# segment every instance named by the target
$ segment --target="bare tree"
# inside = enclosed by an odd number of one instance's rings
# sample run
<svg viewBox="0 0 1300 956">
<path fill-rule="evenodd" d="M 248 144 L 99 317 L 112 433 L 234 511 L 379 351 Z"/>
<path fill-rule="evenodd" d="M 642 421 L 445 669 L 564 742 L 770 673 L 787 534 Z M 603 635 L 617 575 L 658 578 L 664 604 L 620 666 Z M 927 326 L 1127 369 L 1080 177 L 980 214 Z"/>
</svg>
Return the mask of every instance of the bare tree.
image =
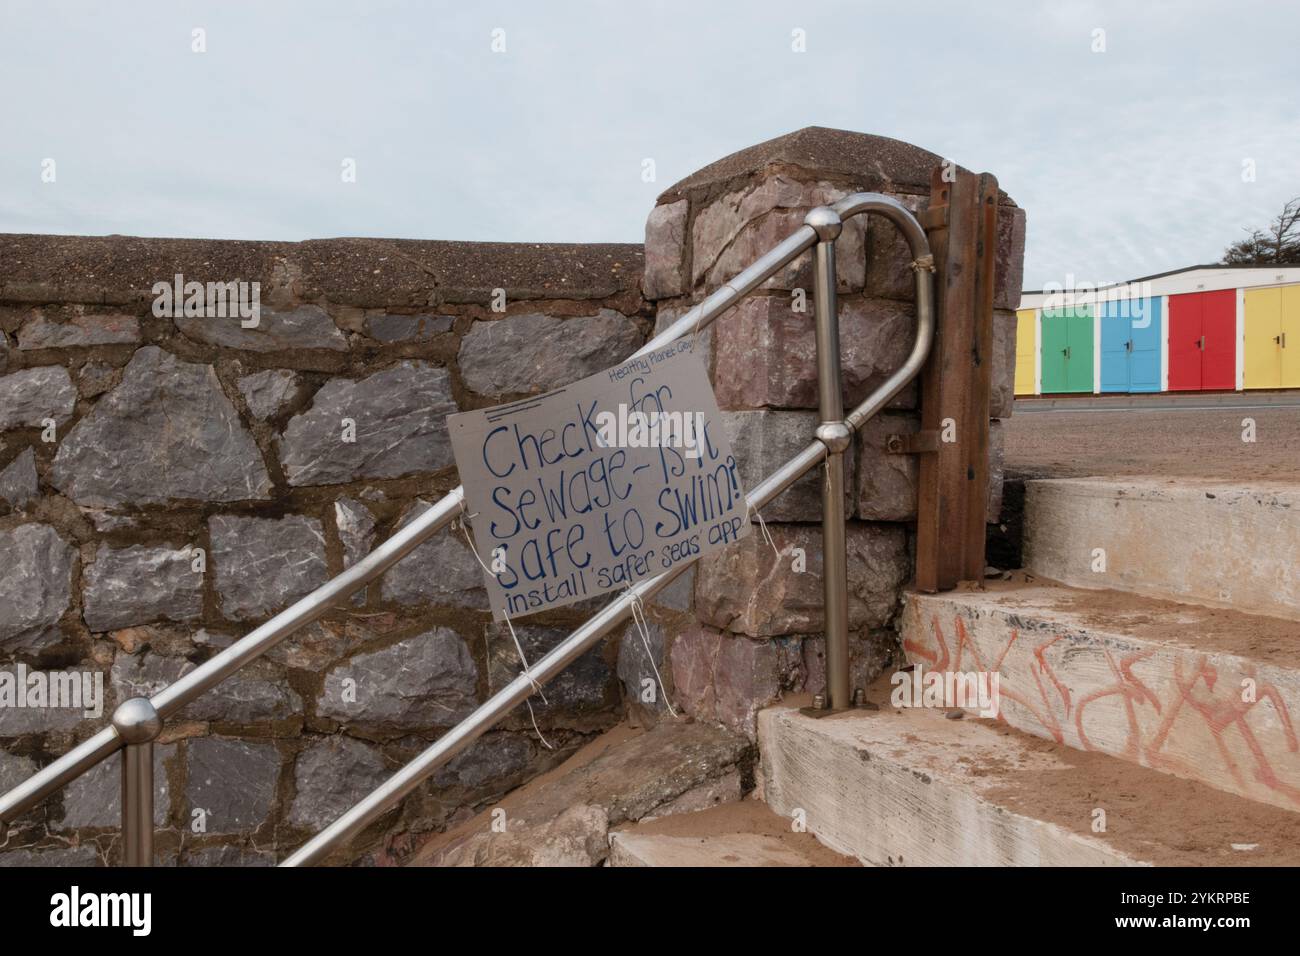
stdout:
<svg viewBox="0 0 1300 956">
<path fill-rule="evenodd" d="M 1280 215 L 1273 220 L 1267 230 L 1252 229 L 1246 238 L 1230 245 L 1224 252 L 1223 264 L 1300 265 L 1300 196 L 1286 203 Z"/>
</svg>

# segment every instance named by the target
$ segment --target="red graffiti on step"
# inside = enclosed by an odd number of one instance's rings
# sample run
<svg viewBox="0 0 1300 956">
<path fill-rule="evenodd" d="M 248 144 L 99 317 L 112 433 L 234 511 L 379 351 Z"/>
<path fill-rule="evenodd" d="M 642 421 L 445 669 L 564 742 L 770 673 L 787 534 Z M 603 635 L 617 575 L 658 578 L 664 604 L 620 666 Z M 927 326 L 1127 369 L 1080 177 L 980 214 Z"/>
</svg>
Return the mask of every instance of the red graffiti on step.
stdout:
<svg viewBox="0 0 1300 956">
<path fill-rule="evenodd" d="M 1282 778 L 1274 767 L 1278 748 L 1274 744 L 1272 756 L 1260 739 L 1260 731 L 1269 728 L 1280 735 L 1288 754 L 1300 753 L 1300 743 L 1286 701 L 1277 687 L 1258 675 L 1253 665 L 1244 664 L 1231 679 L 1223 679 L 1207 654 L 1165 647 L 1127 651 L 1101 646 L 1110 679 L 1073 700 L 1070 686 L 1058 675 L 1046 653 L 1066 635 L 1046 636 L 1026 648 L 1019 630 L 1013 627 L 994 661 L 986 662 L 960 615 L 954 617 L 955 644 L 951 648 L 937 615 L 930 620 L 933 645 L 908 636 L 902 646 L 910 658 L 926 662 L 933 672 L 964 671 L 967 655 L 976 670 L 999 673 L 1001 700 L 1016 704 L 1028 717 L 1014 714 L 1010 721 L 1003 706 L 997 718 L 1027 731 L 1087 751 L 1107 752 L 1151 768 L 1194 779 L 1206 779 L 1205 768 L 1167 750 L 1173 736 L 1204 732 L 1212 740 L 1219 759 L 1240 793 L 1261 785 L 1300 806 L 1300 787 Z M 1123 707 L 1122 732 L 1098 743 L 1085 730 L 1086 711 L 1109 699 Z M 1005 666 L 1013 647 L 1022 648 L 1011 670 Z M 1247 678 L 1253 683 L 1254 694 L 1242 693 Z M 1145 668 L 1146 680 L 1134 672 L 1139 665 Z M 1249 761 L 1245 768 L 1240 763 L 1243 749 Z M 1258 708 L 1267 700 L 1271 713 Z M 1252 726 L 1251 716 L 1263 714 Z"/>
</svg>

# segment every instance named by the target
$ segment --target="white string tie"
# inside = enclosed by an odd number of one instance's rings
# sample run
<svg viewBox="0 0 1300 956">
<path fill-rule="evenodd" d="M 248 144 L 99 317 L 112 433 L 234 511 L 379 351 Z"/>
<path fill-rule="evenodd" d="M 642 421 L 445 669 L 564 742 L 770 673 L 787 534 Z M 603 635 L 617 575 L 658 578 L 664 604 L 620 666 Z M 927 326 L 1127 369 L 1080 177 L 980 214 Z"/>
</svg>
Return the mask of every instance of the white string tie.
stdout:
<svg viewBox="0 0 1300 956">
<path fill-rule="evenodd" d="M 522 666 L 522 673 L 527 677 L 535 692 L 542 698 L 543 702 L 549 704 L 541 685 L 532 675 L 524 652 L 507 611 L 503 606 L 502 612 L 509 630 Z M 555 749 L 546 739 L 540 729 L 530 699 L 525 698 L 525 703 L 528 709 L 534 729 L 539 739 L 547 749 Z"/>
<path fill-rule="evenodd" d="M 752 514 L 758 521 L 763 538 L 771 547 L 778 559 L 781 557 L 781 553 L 774 540 L 759 510 L 751 507 L 747 500 L 747 509 L 746 520 Z"/>
<path fill-rule="evenodd" d="M 670 714 L 674 719 L 679 716 L 673 706 L 666 689 L 650 646 L 647 617 L 640 596 L 629 583 L 628 590 L 633 620 L 639 633 L 649 661 L 654 672 L 659 691 Z"/>
<path fill-rule="evenodd" d="M 522 666 L 522 672 L 528 679 L 534 691 L 542 698 L 543 702 L 549 704 L 541 684 L 534 678 L 506 607 L 502 606 L 502 612 Z M 460 519 L 456 519 L 453 523 L 459 525 L 474 556 L 485 572 L 495 578 L 499 578 L 499 573 L 491 570 L 483 561 L 468 530 L 467 521 L 478 514 L 466 514 Z M 529 711 L 531 721 L 538 738 L 547 749 L 555 749 L 546 739 L 540 729 L 530 700 L 526 698 L 525 703 Z M 487 629 L 484 633 L 485 647 L 485 657 L 488 661 L 488 692 L 492 694 L 491 681 L 490 646 Z"/>
</svg>

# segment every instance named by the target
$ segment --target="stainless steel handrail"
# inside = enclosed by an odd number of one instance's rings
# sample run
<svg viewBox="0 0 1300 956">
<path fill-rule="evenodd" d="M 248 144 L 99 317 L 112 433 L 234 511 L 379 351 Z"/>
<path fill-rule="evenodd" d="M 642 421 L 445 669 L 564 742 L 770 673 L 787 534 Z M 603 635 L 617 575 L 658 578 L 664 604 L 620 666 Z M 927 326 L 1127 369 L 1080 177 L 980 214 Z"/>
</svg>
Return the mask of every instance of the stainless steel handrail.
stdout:
<svg viewBox="0 0 1300 956">
<path fill-rule="evenodd" d="M 834 244 L 844 218 L 872 211 L 889 218 L 902 231 L 912 253 L 916 287 L 917 334 L 906 362 L 840 423 L 855 432 L 900 392 L 921 371 L 934 339 L 932 259 L 923 228 L 903 204 L 880 194 L 852 194 L 831 207 L 819 207 L 810 212 L 802 228 L 726 286 L 705 300 L 700 309 L 714 300 L 722 304 L 696 321 L 690 312 L 636 354 L 659 347 L 708 322 L 742 296 L 735 288 L 752 290 L 816 241 L 819 248 L 816 263 L 819 347 L 826 339 L 836 343 Z M 465 748 L 617 626 L 629 618 L 634 603 L 656 595 L 698 559 L 692 558 L 653 578 L 643 579 L 618 597 L 442 737 L 281 863 L 282 867 L 310 866 L 322 861 L 411 793 L 419 784 Z M 750 513 L 758 511 L 822 461 L 837 459 L 827 464 L 833 474 L 846 444 L 822 422 L 816 439 L 745 496 Z M 838 504 L 839 550 L 843 551 L 843 486 L 836 481 L 823 496 L 824 509 L 832 500 Z M 828 595 L 838 587 L 837 600 L 847 614 L 847 584 L 825 571 Z M 842 682 L 847 688 L 847 634 L 841 654 Z M 827 684 L 832 683 L 828 608 L 828 639 Z M 831 567 L 832 545 L 824 545 L 824 569 Z M 839 394 L 838 351 L 836 347 L 835 390 Z M 749 275 L 765 267 L 767 275 Z"/>
<path fill-rule="evenodd" d="M 125 746 L 129 751 L 123 781 L 123 839 L 128 863 L 147 864 L 152 860 L 151 814 L 139 811 L 150 796 L 150 750 L 166 719 L 382 574 L 463 512 L 464 487 L 457 487 L 358 562 L 151 698 L 134 698 L 119 705 L 110 724 L 0 798 L 0 827 L 5 826 L 74 779 Z M 901 230 L 914 257 L 918 324 L 916 341 L 906 362 L 844 420 L 855 430 L 890 401 L 921 370 L 934 335 L 932 261 L 922 227 L 904 206 L 883 194 L 857 193 L 810 212 L 805 224 L 635 352 L 632 357 L 643 355 L 712 323 L 721 314 L 811 247 L 818 244 L 819 280 L 834 295 L 833 245 L 841 220 L 870 211 L 886 216 Z M 694 562 L 686 560 L 664 574 L 637 583 L 530 668 L 530 674 L 516 678 L 374 792 L 284 861 L 283 867 L 315 863 L 365 827 L 532 693 L 533 681 L 543 685 L 629 615 L 633 601 L 655 595 Z M 751 510 L 757 510 L 830 455 L 840 455 L 821 436 L 746 496 Z M 822 309 L 817 320 L 835 322 L 834 310 Z"/>
<path fill-rule="evenodd" d="M 150 699 L 159 716 L 165 719 L 306 625 L 368 583 L 378 577 L 430 537 L 447 527 L 462 510 L 464 490 L 460 485 L 361 560 Z M 734 303 L 809 248 L 816 241 L 816 233 L 805 225 L 701 302 L 631 356 L 639 356 L 664 345 L 697 328 L 704 328 Z M 125 714 L 123 729 L 112 723 L 0 798 L 0 825 L 8 823 L 126 745 L 123 736 L 140 716 Z"/>
</svg>

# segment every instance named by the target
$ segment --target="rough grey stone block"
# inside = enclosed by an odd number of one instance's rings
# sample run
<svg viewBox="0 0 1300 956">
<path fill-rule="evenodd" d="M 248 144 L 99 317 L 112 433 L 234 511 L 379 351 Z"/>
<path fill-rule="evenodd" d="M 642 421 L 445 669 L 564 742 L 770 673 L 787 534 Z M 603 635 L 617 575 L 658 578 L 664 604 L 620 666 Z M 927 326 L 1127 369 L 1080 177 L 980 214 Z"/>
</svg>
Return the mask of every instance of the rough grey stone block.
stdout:
<svg viewBox="0 0 1300 956">
<path fill-rule="evenodd" d="M 211 366 L 183 362 L 155 346 L 139 348 L 124 371 L 122 382 L 99 402 L 63 439 L 53 464 L 52 483 L 80 505 L 105 507 L 164 503 L 172 500 L 231 501 L 269 498 L 271 483 L 258 449 L 221 387 Z"/>
<path fill-rule="evenodd" d="M 335 520 L 343 550 L 343 566 L 348 569 L 368 554 L 373 543 L 375 524 L 374 516 L 363 503 L 352 498 L 344 497 L 335 501 Z"/>
<path fill-rule="evenodd" d="M 121 378 L 121 370 L 102 362 L 87 362 L 81 369 L 78 376 L 78 387 L 82 397 L 91 398 L 108 391 L 119 383 Z"/>
<path fill-rule="evenodd" d="M 294 770 L 296 793 L 287 817 L 290 824 L 316 831 L 331 823 L 387 779 L 391 775 L 380 752 L 375 748 L 355 739 L 343 736 L 332 736 L 312 743 L 299 754 Z"/>
<path fill-rule="evenodd" d="M 25 689 L 19 705 L 18 692 L 24 665 L 18 665 L 0 674 L 0 680 L 5 686 L 6 706 L 0 706 L 0 738 L 78 729 L 88 722 L 96 724 L 101 722 L 106 705 L 102 674 L 89 668 L 70 668 L 59 670 L 38 671 L 34 668 L 27 669 L 25 676 Z"/>
<path fill-rule="evenodd" d="M 17 332 L 19 350 L 29 350 L 49 348 L 70 348 L 117 344 L 134 344 L 141 340 L 139 321 L 136 317 L 123 314 L 77 315 L 64 322 L 52 321 L 42 313 L 38 313 Z"/>
<path fill-rule="evenodd" d="M 819 418 L 817 412 L 758 410 L 754 411 L 723 411 L 723 424 L 738 462 L 742 485 L 748 492 L 814 440 Z M 822 484 L 825 480 L 824 467 L 818 467 L 811 471 L 761 510 L 764 521 L 820 521 L 822 517 Z M 851 512 L 854 463 L 851 445 L 844 455 L 846 513 Z"/>
<path fill-rule="evenodd" d="M 237 385 L 247 404 L 250 412 L 257 419 L 264 420 L 274 416 L 297 395 L 300 381 L 299 376 L 292 371 L 281 369 L 267 369 L 238 379 Z"/>
<path fill-rule="evenodd" d="M 691 610 L 696 570 L 691 566 L 661 591 L 647 602 L 651 606 L 673 611 L 685 612 Z"/>
<path fill-rule="evenodd" d="M 894 652 L 898 645 L 898 634 L 892 630 L 865 630 L 849 633 L 849 655 L 850 687 L 855 689 L 859 687 L 866 688 L 889 666 L 894 662 Z M 805 637 L 801 648 L 805 674 L 803 689 L 806 693 L 822 693 L 825 689 L 825 644 L 824 635 Z"/>
<path fill-rule="evenodd" d="M 618 677 L 623 684 L 626 697 L 644 707 L 657 711 L 666 711 L 668 692 L 662 682 L 666 680 L 665 637 L 663 628 L 651 620 L 646 629 L 648 635 L 643 635 L 634 623 L 627 626 L 620 639 L 616 670 Z M 652 694 L 651 700 L 645 698 Z"/>
<path fill-rule="evenodd" d="M 375 520 L 370 510 L 361 501 L 345 497 L 337 500 L 334 508 L 335 524 L 343 552 L 343 568 L 349 568 L 365 557 L 369 552 L 374 542 Z M 351 602 L 354 606 L 363 606 L 366 602 L 367 588 L 363 588 L 353 595 Z"/>
<path fill-rule="evenodd" d="M 497 791 L 521 782 L 523 775 L 531 765 L 534 753 L 532 744 L 523 736 L 506 732 L 485 735 L 434 774 L 434 785 L 440 787 L 457 787 L 467 791 L 478 791 L 490 785 Z"/>
<path fill-rule="evenodd" d="M 353 619 L 343 622 L 330 620 L 322 621 L 318 620 L 306 626 L 267 653 L 268 659 L 289 668 L 318 673 L 339 660 L 351 649 L 373 637 Z"/>
<path fill-rule="evenodd" d="M 347 338 L 335 325 L 323 308 L 315 305 L 303 305 L 284 311 L 261 307 L 258 326 L 244 328 L 238 315 L 225 318 L 189 316 L 177 316 L 174 321 L 182 333 L 193 340 L 217 346 L 259 352 L 307 349 L 347 350 Z"/>
<path fill-rule="evenodd" d="M 483 581 L 483 571 L 466 541 L 463 532 L 449 529 L 434 536 L 422 544 L 384 575 L 382 589 L 383 600 L 406 605 L 429 604 L 487 610 L 487 596 Z M 432 506 L 418 499 L 404 513 L 398 525 L 400 530 Z"/>
<path fill-rule="evenodd" d="M 324 534 L 319 520 L 292 514 L 281 519 L 269 519 L 219 515 L 210 519 L 211 560 L 215 570 L 215 582 L 223 614 L 232 620 L 250 620 L 277 612 L 327 581 Z"/>
<path fill-rule="evenodd" d="M 359 654 L 328 672 L 316 708 L 316 714 L 346 723 L 371 726 L 380 725 L 400 729 L 430 730 L 455 725 L 477 706 L 477 669 L 462 638 L 449 628 L 438 627 L 378 651 Z"/>
<path fill-rule="evenodd" d="M 121 752 L 119 751 L 67 785 L 63 792 L 64 816 L 55 828 L 61 831 L 69 831 L 85 828 L 119 828 L 121 824 Z M 156 744 L 153 749 L 154 825 L 160 827 L 167 823 L 171 810 L 171 794 L 164 761 L 170 761 L 177 752 L 176 744 Z"/>
<path fill-rule="evenodd" d="M 245 847 L 223 846 L 188 850 L 183 865 L 197 867 L 270 867 L 276 865 L 275 853 Z"/>
<path fill-rule="evenodd" d="M 365 321 L 365 330 L 370 337 L 386 344 L 420 342 L 427 341 L 442 333 L 448 332 L 452 328 L 453 318 L 448 315 L 405 315 L 384 313 L 368 316 Z"/>
<path fill-rule="evenodd" d="M 36 763 L 30 758 L 12 754 L 0 749 L 0 793 L 5 793 L 17 786 L 35 773 L 38 769 Z"/>
<path fill-rule="evenodd" d="M 25 449 L 11 462 L 0 471 L 0 499 L 4 499 L 14 508 L 21 508 L 39 495 L 39 483 L 35 465 L 34 451 L 30 447 Z"/>
<path fill-rule="evenodd" d="M 277 749 L 273 743 L 210 737 L 192 739 L 187 743 L 188 757 L 185 816 L 192 821 L 193 811 L 202 809 L 206 834 L 250 833 L 268 820 L 274 803 L 281 762 Z"/>
<path fill-rule="evenodd" d="M 0 588 L 0 644 L 21 642 L 41 637 L 53 629 L 70 604 L 71 574 L 75 553 L 51 525 L 27 524 L 0 532 Z"/>
<path fill-rule="evenodd" d="M 641 343 L 641 333 L 631 319 L 611 309 L 601 309 L 595 316 L 562 318 L 536 313 L 515 315 L 492 321 L 476 321 L 463 340 L 459 352 L 459 366 L 466 387 L 479 394 L 489 396 L 546 391 L 566 385 L 621 362 Z"/>
<path fill-rule="evenodd" d="M 184 715 L 188 719 L 225 722 L 237 724 L 249 724 L 270 720 L 282 720 L 302 712 L 302 699 L 295 691 L 281 680 L 252 675 L 247 668 L 223 682 L 217 687 L 198 698 L 185 708 Z"/>
<path fill-rule="evenodd" d="M 84 617 L 90 630 L 98 632 L 161 620 L 183 621 L 197 618 L 202 612 L 203 575 L 192 570 L 192 554 L 188 548 L 177 549 L 136 545 L 118 550 L 101 543 L 93 562 L 86 566 L 83 577 Z"/>
<path fill-rule="evenodd" d="M 358 380 L 331 379 L 315 394 L 311 408 L 291 419 L 277 442 L 287 481 L 294 486 L 344 483 L 363 478 L 394 478 L 416 473 L 438 471 L 453 461 L 445 420 L 448 414 L 456 411 L 447 370 L 424 362 L 406 361 Z M 345 441 L 344 418 L 355 423 L 355 441 Z"/>
<path fill-rule="evenodd" d="M 613 704 L 617 699 L 613 685 L 614 675 L 603 657 L 598 643 L 544 687 L 545 701 L 540 694 L 533 697 L 532 704 L 536 714 L 572 714 L 596 711 Z M 492 623 L 487 625 L 491 687 L 498 689 L 519 675 L 523 668 L 507 625 Z M 529 664 L 536 662 L 569 635 L 570 629 L 516 624 L 514 629 Z"/>
<path fill-rule="evenodd" d="M 78 395 L 67 369 L 62 366 L 42 366 L 20 370 L 0 377 L 0 431 L 17 427 L 42 427 L 44 419 L 51 418 L 60 424 L 72 415 Z"/>
<path fill-rule="evenodd" d="M 28 868 L 33 867 L 97 867 L 101 862 L 94 844 L 86 844 L 76 847 L 38 848 L 0 852 L 0 867 Z"/>
<path fill-rule="evenodd" d="M 183 658 L 165 656 L 157 653 L 146 652 L 133 654 L 119 653 L 115 658 L 108 678 L 117 704 L 134 697 L 152 697 L 195 668 L 193 663 Z M 214 689 L 209 695 L 220 693 Z"/>
</svg>

